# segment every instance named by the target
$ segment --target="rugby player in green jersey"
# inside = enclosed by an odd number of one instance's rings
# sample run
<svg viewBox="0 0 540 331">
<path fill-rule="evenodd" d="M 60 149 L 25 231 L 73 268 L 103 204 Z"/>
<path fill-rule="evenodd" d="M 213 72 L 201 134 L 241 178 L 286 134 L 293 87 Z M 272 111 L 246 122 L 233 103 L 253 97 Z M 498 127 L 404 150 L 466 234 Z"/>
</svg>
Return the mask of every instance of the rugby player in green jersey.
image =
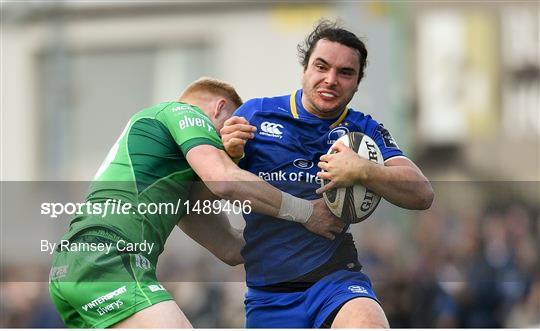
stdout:
<svg viewBox="0 0 540 331">
<path fill-rule="evenodd" d="M 66 326 L 80 328 L 103 328 L 107 327 L 148 328 L 191 327 L 190 323 L 170 295 L 156 278 L 156 265 L 167 238 L 176 225 L 219 258 L 230 265 L 242 263 L 240 250 L 244 243 L 240 232 L 231 227 L 226 216 L 210 213 L 188 213 L 185 201 L 194 197 L 200 199 L 219 198 L 248 202 L 253 210 L 289 221 L 301 222 L 308 230 L 331 239 L 344 228 L 344 224 L 332 216 L 322 200 L 309 202 L 280 191 L 254 175 L 240 169 L 225 152 L 218 133 L 223 124 L 242 103 L 233 87 L 224 82 L 204 77 L 190 85 L 183 93 L 178 102 L 167 102 L 142 110 L 132 117 L 96 174 L 87 197 L 87 210 L 71 222 L 70 227 L 55 250 L 48 284 L 51 297 Z M 153 214 L 140 212 L 139 206 L 170 203 L 181 208 L 174 212 Z M 193 183 L 204 180 L 205 188 Z M 100 214 L 91 214 L 96 210 L 100 210 Z"/>
</svg>

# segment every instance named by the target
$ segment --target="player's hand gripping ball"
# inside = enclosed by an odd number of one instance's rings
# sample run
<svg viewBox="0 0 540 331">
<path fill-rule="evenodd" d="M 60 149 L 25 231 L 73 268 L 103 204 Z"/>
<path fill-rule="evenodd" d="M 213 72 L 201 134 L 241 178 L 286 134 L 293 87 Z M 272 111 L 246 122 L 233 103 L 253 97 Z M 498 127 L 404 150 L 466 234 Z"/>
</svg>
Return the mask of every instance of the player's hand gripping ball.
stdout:
<svg viewBox="0 0 540 331">
<path fill-rule="evenodd" d="M 332 189 L 323 193 L 323 197 L 328 207 L 332 213 L 346 223 L 358 223 L 369 217 L 377 207 L 380 201 L 380 196 L 360 184 L 356 184 L 352 186 Z M 384 161 L 381 153 L 376 143 L 370 137 L 359 132 L 351 132 L 339 138 L 336 142 L 341 142 L 346 146 L 357 152 L 360 157 L 382 165 Z M 322 186 L 328 184 L 329 180 L 323 180 Z M 330 148 L 327 154 L 332 154 L 335 152 Z"/>
</svg>

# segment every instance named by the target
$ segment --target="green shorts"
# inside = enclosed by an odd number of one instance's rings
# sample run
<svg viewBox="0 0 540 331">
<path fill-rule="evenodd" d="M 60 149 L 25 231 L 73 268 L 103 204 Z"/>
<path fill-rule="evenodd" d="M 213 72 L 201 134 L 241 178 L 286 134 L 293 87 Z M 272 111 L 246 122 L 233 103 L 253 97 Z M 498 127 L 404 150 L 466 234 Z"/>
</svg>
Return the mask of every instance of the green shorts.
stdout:
<svg viewBox="0 0 540 331">
<path fill-rule="evenodd" d="M 105 328 L 111 326 L 148 307 L 160 302 L 174 299 L 157 280 L 155 266 L 143 254 L 119 252 L 116 248 L 116 243 L 120 238 L 111 232 L 101 229 L 85 231 L 70 240 L 70 251 L 57 249 L 54 254 L 52 267 L 49 278 L 49 290 L 51 298 L 66 326 L 72 328 Z"/>
</svg>

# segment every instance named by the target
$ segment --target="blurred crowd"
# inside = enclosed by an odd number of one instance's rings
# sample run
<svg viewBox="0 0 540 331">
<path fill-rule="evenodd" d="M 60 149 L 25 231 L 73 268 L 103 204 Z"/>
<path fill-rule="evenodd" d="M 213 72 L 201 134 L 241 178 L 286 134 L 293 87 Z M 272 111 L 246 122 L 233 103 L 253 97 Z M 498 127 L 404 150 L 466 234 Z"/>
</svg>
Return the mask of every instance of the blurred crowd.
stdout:
<svg viewBox="0 0 540 331">
<path fill-rule="evenodd" d="M 540 230 L 538 211 L 516 204 L 505 208 L 490 207 L 478 214 L 461 215 L 434 210 L 418 213 L 418 217 L 411 221 L 412 226 L 399 228 L 388 223 L 383 224 L 369 223 L 359 236 L 360 260 L 371 277 L 392 327 L 406 327 L 423 328 L 430 327 L 465 328 L 540 327 L 540 264 L 539 260 Z"/>
<path fill-rule="evenodd" d="M 410 220 L 372 219 L 352 227 L 364 271 L 370 276 L 392 327 L 409 328 L 441 327 L 458 328 L 540 327 L 540 224 L 538 206 L 527 206 L 523 204 L 513 204 L 505 207 L 493 206 L 474 212 L 455 212 L 434 208 L 426 212 L 414 213 Z M 242 266 L 231 268 L 203 256 L 188 266 L 171 254 L 166 254 L 160 264 L 161 278 L 195 327 L 243 327 L 244 319 L 243 298 L 246 288 L 242 281 L 243 273 Z M 49 299 L 46 283 L 4 282 L 0 284 L 0 301 L 2 305 L 0 312 L 0 327 L 63 327 Z M 46 265 L 41 269 L 22 265 L 17 267 L 2 268 L 3 279 L 12 279 L 20 272 L 49 272 Z M 176 279 L 186 280 L 181 282 L 171 281 Z"/>
</svg>

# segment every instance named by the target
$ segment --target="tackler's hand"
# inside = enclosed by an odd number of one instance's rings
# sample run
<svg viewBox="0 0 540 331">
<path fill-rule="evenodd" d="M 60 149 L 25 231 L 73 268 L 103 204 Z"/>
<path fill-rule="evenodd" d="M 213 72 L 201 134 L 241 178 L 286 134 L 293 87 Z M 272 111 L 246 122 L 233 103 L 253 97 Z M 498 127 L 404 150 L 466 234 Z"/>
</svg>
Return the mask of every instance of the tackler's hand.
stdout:
<svg viewBox="0 0 540 331">
<path fill-rule="evenodd" d="M 326 238 L 331 240 L 335 239 L 335 234 L 342 232 L 346 225 L 344 222 L 335 217 L 332 213 L 327 207 L 323 199 L 319 199 L 311 201 L 314 207 L 312 215 L 304 225 L 308 230 L 314 233 L 322 236 Z"/>
<path fill-rule="evenodd" d="M 332 146 L 334 153 L 321 156 L 318 166 L 322 171 L 317 173 L 317 177 L 330 182 L 317 190 L 316 193 L 320 194 L 334 188 L 353 186 L 356 183 L 362 183 L 367 177 L 369 171 L 369 167 L 375 166 L 375 164 L 361 157 L 351 149 L 340 142 L 338 142 Z"/>
<path fill-rule="evenodd" d="M 225 121 L 223 127 L 220 131 L 221 138 L 226 151 L 231 158 L 239 158 L 243 156 L 244 152 L 244 147 L 247 141 L 254 138 L 254 134 L 257 130 L 255 126 L 250 125 L 244 117 L 234 116 Z"/>
</svg>

